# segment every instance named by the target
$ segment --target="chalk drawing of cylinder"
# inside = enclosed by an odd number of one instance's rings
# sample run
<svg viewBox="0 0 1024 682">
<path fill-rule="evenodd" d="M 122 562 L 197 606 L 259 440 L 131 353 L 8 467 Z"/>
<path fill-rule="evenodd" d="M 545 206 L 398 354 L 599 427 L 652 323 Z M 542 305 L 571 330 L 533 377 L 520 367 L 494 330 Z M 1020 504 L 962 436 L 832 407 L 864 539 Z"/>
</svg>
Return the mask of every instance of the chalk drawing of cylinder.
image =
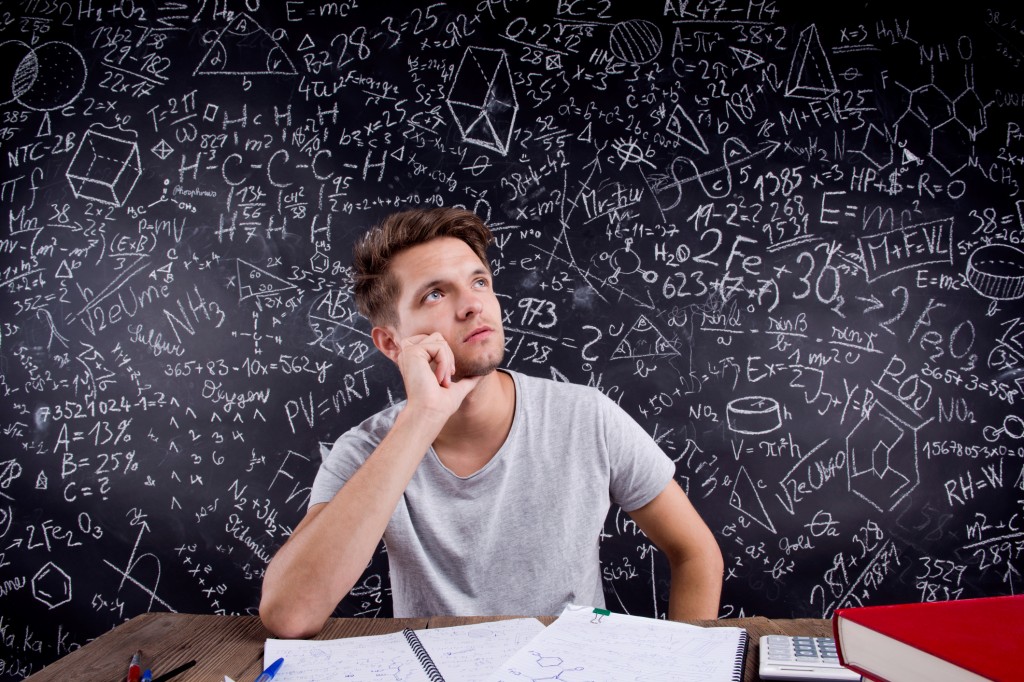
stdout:
<svg viewBox="0 0 1024 682">
<path fill-rule="evenodd" d="M 66 174 L 76 197 L 83 198 L 118 207 L 122 206 L 141 175 L 141 164 L 138 146 L 134 141 L 121 139 L 89 129 L 84 135 Z"/>
<path fill-rule="evenodd" d="M 1024 251 L 1006 244 L 990 244 L 975 250 L 969 258 L 966 270 L 966 277 L 969 284 L 982 296 L 997 300 L 1015 300 L 1024 296 Z"/>
<path fill-rule="evenodd" d="M 781 415 L 779 403 L 771 398 L 759 396 L 749 396 L 732 400 L 727 406 L 727 422 L 730 429 L 737 433 L 749 435 L 759 435 L 769 433 L 781 427 Z"/>
</svg>

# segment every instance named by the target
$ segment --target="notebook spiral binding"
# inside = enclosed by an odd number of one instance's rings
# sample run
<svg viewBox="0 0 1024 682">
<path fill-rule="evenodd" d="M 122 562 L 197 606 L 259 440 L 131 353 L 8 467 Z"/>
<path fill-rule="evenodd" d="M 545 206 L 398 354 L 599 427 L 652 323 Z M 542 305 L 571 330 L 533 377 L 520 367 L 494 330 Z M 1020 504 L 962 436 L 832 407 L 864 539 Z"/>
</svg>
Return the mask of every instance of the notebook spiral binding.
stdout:
<svg viewBox="0 0 1024 682">
<path fill-rule="evenodd" d="M 444 678 L 439 671 L 431 657 L 422 644 L 415 632 L 409 629 L 404 629 L 403 634 L 408 642 L 410 647 L 419 661 L 421 666 L 427 675 L 431 682 L 445 682 Z"/>
<path fill-rule="evenodd" d="M 748 638 L 748 634 L 746 630 L 742 630 L 739 634 L 739 638 L 733 671 L 733 682 L 742 682 L 744 674 Z"/>
</svg>

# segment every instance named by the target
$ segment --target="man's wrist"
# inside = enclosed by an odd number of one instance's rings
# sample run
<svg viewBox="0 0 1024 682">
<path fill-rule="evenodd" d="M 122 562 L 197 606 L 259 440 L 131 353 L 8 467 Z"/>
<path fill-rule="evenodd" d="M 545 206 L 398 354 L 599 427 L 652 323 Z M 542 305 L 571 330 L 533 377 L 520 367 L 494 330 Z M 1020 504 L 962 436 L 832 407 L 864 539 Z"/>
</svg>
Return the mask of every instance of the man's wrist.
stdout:
<svg viewBox="0 0 1024 682">
<path fill-rule="evenodd" d="M 406 428 L 416 432 L 420 432 L 428 436 L 431 443 L 447 422 L 449 416 L 438 410 L 429 407 L 407 404 L 401 410 L 396 418 L 393 428 Z"/>
</svg>

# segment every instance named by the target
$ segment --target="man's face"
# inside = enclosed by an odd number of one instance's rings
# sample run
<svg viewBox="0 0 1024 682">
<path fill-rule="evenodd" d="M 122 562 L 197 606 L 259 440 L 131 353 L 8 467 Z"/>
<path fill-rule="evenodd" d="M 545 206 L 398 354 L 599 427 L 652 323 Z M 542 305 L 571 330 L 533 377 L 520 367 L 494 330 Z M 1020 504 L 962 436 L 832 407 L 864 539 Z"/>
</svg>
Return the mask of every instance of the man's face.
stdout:
<svg viewBox="0 0 1024 682">
<path fill-rule="evenodd" d="M 455 358 L 455 380 L 470 376 L 480 376 L 490 373 L 502 363 L 504 352 L 504 338 L 500 306 L 492 287 L 492 277 L 487 268 L 468 245 L 459 239 L 443 237 L 404 250 L 392 259 L 390 270 L 400 287 L 395 306 L 398 320 L 396 326 L 387 328 L 398 340 L 421 334 L 440 333 L 450 346 Z"/>
</svg>

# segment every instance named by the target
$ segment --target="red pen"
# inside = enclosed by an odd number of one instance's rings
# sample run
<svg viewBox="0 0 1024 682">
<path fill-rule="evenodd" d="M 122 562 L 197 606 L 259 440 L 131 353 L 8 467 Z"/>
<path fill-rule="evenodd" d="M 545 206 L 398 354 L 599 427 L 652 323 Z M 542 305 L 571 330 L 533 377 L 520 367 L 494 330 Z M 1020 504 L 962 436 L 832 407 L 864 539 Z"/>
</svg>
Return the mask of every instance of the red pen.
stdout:
<svg viewBox="0 0 1024 682">
<path fill-rule="evenodd" d="M 132 656 L 127 675 L 127 682 L 140 682 L 141 672 L 141 650 L 137 650 Z"/>
</svg>

